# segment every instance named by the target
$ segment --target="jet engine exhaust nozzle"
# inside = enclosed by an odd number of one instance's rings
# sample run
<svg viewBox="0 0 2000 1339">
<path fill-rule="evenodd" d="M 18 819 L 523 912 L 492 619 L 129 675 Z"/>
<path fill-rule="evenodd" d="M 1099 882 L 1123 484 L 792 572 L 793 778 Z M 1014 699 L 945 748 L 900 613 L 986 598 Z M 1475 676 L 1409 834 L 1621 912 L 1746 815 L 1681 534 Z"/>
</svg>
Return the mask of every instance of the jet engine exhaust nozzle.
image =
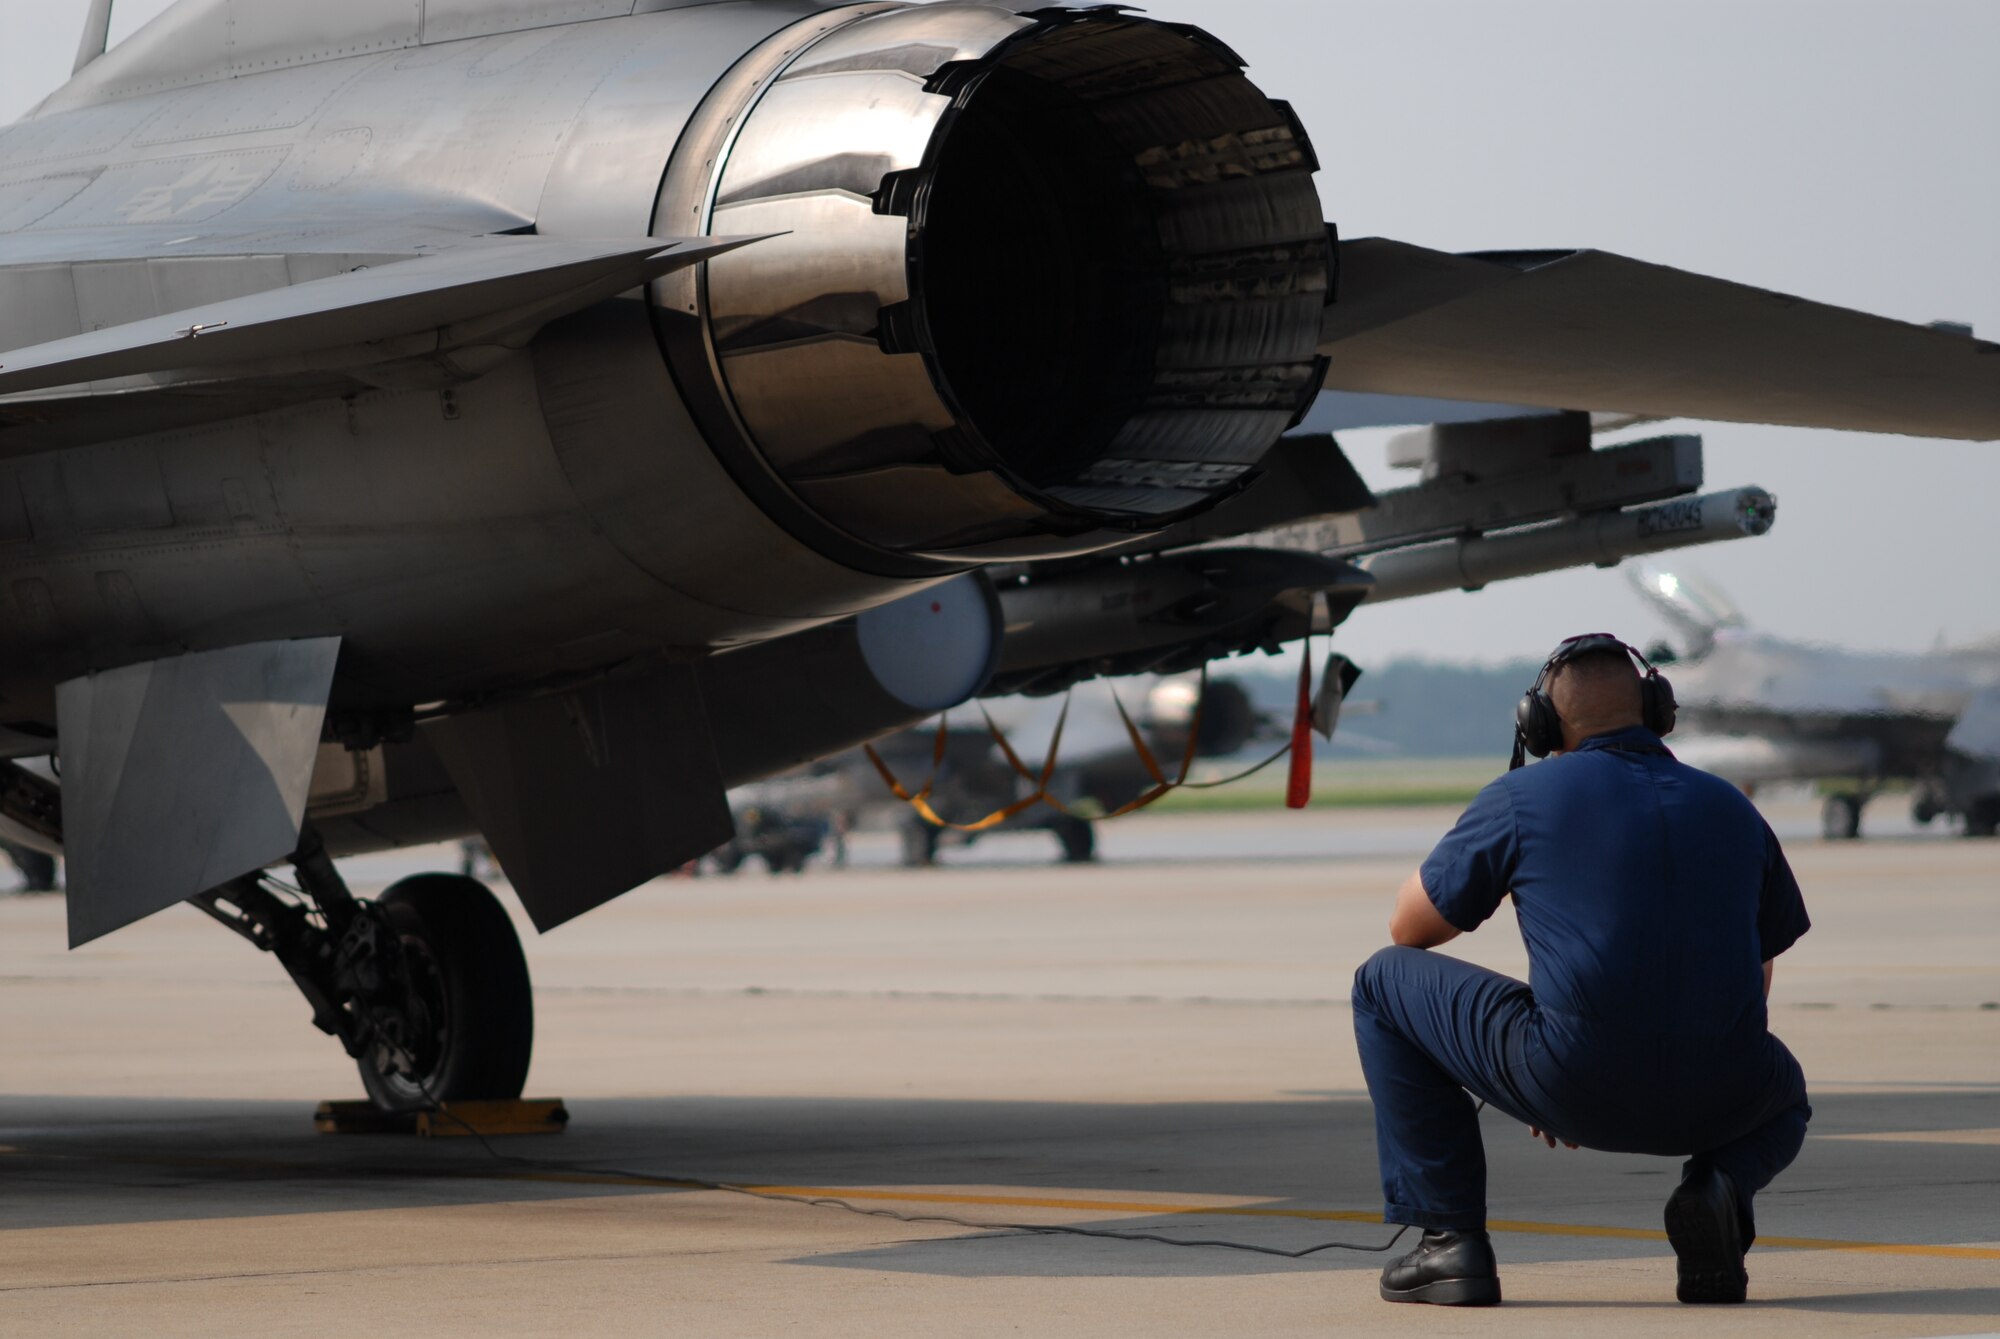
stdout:
<svg viewBox="0 0 2000 1339">
<path fill-rule="evenodd" d="M 1318 333 L 1333 262 L 1315 186 L 1313 152 L 1288 108 L 1259 92 L 1230 51 L 1198 31 L 1101 10 L 1021 14 L 996 3 L 941 3 L 861 15 L 790 53 L 759 86 L 739 92 L 741 115 L 714 117 L 715 139 L 681 145 L 661 196 L 656 232 L 689 231 L 768 238 L 707 265 L 705 280 L 655 297 L 659 312 L 697 314 L 722 422 L 703 424 L 741 477 L 745 456 L 823 523 L 875 550 L 955 562 L 1084 552 L 1174 521 L 1236 490 L 1318 390 Z"/>
</svg>

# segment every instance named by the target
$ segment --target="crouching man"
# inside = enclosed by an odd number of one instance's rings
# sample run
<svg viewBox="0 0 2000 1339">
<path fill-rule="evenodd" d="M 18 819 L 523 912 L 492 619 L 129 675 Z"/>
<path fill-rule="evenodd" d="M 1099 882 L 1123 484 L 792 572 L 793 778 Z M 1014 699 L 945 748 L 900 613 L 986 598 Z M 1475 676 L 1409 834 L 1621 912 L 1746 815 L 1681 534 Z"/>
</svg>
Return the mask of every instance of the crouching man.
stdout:
<svg viewBox="0 0 2000 1339">
<path fill-rule="evenodd" d="M 1742 1302 L 1746 1295 L 1745 1252 L 1755 1237 L 1751 1199 L 1798 1155 L 1810 1114 L 1801 1066 L 1766 1027 L 1772 961 L 1810 928 L 1799 890 L 1775 836 L 1750 803 L 1726 782 L 1677 762 L 1660 739 L 1673 725 L 1672 689 L 1635 651 L 1606 634 L 1567 640 L 1544 666 L 1517 711 L 1516 769 L 1525 751 L 1552 761 L 1509 773 L 1485 788 L 1397 896 L 1387 947 L 1358 969 L 1352 994 L 1357 1045 L 1375 1110 L 1386 1221 L 1423 1229 L 1419 1246 L 1384 1269 L 1380 1291 L 1386 1300 L 1482 1306 L 1502 1298 L 1486 1225 L 1486 1169 L 1474 1097 L 1518 1119 L 1546 1144 L 1688 1158 L 1664 1212 L 1683 1302 Z M 1531 965 L 1527 984 L 1429 950 L 1478 927 L 1511 892 Z"/>
</svg>

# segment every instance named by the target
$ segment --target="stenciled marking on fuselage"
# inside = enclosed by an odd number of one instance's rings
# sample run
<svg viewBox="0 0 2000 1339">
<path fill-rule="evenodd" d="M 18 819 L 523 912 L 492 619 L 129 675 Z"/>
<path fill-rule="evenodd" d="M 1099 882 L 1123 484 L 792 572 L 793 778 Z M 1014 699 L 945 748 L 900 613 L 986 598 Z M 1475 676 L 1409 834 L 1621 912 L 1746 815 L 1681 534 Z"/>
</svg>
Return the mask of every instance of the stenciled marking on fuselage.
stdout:
<svg viewBox="0 0 2000 1339">
<path fill-rule="evenodd" d="M 169 184 L 148 187 L 138 192 L 114 211 L 128 222 L 137 223 L 164 221 L 183 216 L 205 207 L 233 205 L 247 196 L 263 177 L 262 172 L 223 161 L 200 164 Z"/>
</svg>

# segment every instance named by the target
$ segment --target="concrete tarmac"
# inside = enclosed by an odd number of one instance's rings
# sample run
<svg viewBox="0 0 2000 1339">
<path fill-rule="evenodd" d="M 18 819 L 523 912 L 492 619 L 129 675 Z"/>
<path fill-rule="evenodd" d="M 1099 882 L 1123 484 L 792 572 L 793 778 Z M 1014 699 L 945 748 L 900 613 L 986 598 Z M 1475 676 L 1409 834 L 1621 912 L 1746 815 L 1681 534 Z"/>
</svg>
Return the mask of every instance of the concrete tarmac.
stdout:
<svg viewBox="0 0 2000 1339">
<path fill-rule="evenodd" d="M 997 1224 L 1070 1225 L 1298 1249 L 1330 1240 L 1382 1245 L 1370 1109 L 1353 1051 L 1346 991 L 1353 967 L 1381 943 L 1390 891 L 1454 815 L 1445 809 L 1132 818 L 1106 831 L 1102 866 L 1051 867 L 1045 834 L 1006 835 L 927 872 L 884 869 L 870 837 L 849 871 L 659 882 L 526 946 L 537 985 L 537 1055 L 529 1092 L 567 1098 L 575 1117 L 566 1135 L 494 1141 L 313 1134 L 313 1101 L 359 1095 L 358 1080 L 276 965 L 190 909 L 176 909 L 68 954 L 58 897 L 0 897 L 0 1334 L 900 1335 L 1793 1334 L 1965 1335 L 2000 1330 L 2000 845 L 1894 830 L 1856 845 L 1790 840 L 1816 928 L 1778 967 L 1772 1023 L 1805 1064 L 1817 1114 L 1799 1163 L 1761 1198 L 1749 1307 L 1679 1307 L 1659 1212 L 1678 1170 L 1669 1160 L 1545 1149 L 1505 1117 L 1487 1115 L 1490 1199 L 1508 1303 L 1495 1313 L 1389 1306 L 1374 1295 L 1381 1255 L 1332 1250 L 1305 1258 L 1016 1232 Z M 1449 951 L 1519 974 L 1526 961 L 1506 911 Z M 437 849 L 352 863 L 358 887 L 454 860 Z M 690 1179 L 847 1202 L 848 1209 L 695 1188 Z M 1781 832 L 1810 830 L 1809 808 L 1778 808 Z"/>
</svg>

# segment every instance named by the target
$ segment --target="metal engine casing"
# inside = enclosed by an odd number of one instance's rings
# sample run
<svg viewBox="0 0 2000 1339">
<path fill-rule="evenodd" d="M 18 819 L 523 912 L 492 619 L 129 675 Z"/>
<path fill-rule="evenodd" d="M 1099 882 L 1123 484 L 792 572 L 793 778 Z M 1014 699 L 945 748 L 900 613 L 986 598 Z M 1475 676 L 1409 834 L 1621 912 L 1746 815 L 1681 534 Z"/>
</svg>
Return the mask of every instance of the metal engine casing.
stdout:
<svg viewBox="0 0 2000 1339">
<path fill-rule="evenodd" d="M 801 537 L 876 570 L 1086 552 L 1169 523 L 1237 490 L 1318 390 L 1317 327 L 1331 284 L 1331 255 L 1304 131 L 1243 76 L 1239 59 L 1204 33 L 1102 11 L 1018 13 L 1004 4 L 943 3 L 916 7 L 861 6 L 782 32 L 734 68 L 693 117 L 669 168 L 652 225 L 656 234 L 749 235 L 767 240 L 655 285 L 654 306 L 671 363 L 708 439 L 743 487 Z"/>
</svg>

